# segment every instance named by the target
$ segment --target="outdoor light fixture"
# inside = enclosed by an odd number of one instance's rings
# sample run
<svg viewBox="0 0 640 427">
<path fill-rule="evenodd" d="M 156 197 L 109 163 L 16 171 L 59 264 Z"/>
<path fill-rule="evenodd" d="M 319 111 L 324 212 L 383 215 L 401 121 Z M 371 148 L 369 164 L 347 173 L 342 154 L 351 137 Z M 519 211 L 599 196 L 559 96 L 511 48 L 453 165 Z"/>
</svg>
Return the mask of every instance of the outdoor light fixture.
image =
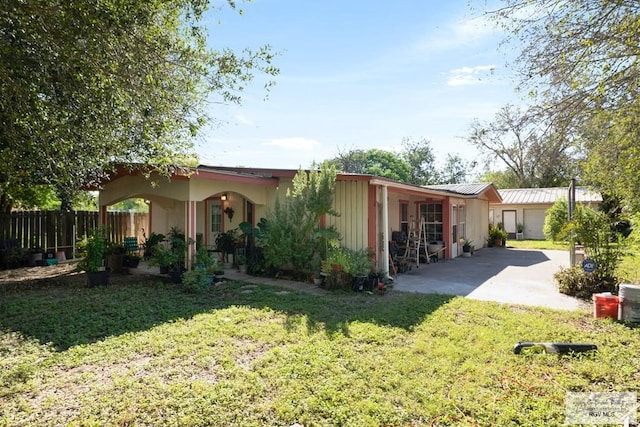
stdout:
<svg viewBox="0 0 640 427">
<path fill-rule="evenodd" d="M 234 213 L 234 212 L 233 208 L 229 207 L 228 207 L 224 209 L 224 212 L 228 217 L 230 221 L 232 220 Z"/>
<path fill-rule="evenodd" d="M 221 200 L 224 201 L 228 200 L 227 199 L 227 194 L 225 193 L 224 192 L 221 196 Z"/>
</svg>

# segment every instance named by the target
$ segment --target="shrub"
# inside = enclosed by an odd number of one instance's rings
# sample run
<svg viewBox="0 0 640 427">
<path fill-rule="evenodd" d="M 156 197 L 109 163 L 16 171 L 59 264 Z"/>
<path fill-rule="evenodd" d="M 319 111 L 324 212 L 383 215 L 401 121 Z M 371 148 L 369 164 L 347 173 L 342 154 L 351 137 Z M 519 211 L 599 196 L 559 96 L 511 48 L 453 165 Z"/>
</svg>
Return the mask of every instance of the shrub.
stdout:
<svg viewBox="0 0 640 427">
<path fill-rule="evenodd" d="M 210 287 L 211 284 L 210 275 L 204 268 L 199 267 L 192 270 L 185 272 L 182 279 L 182 284 L 183 288 L 186 292 L 193 293 L 201 293 L 207 291 Z"/>
<path fill-rule="evenodd" d="M 563 230 L 568 220 L 567 218 L 568 208 L 568 202 L 566 198 L 560 198 L 547 210 L 543 227 L 543 232 L 547 240 L 558 241 L 564 238 Z"/>
<path fill-rule="evenodd" d="M 292 188 L 287 194 L 284 200 L 276 200 L 274 210 L 267 215 L 266 226 L 262 230 L 261 242 L 266 266 L 278 270 L 292 270 L 295 276 L 305 277 L 314 270 L 314 256 L 317 252 L 318 242 L 322 240 L 322 235 L 316 231 L 321 217 L 326 214 L 335 215 L 337 214 L 331 209 L 337 172 L 333 166 L 324 163 L 319 170 L 314 168 L 308 173 L 300 169 L 292 181 Z"/>
<path fill-rule="evenodd" d="M 595 273 L 585 273 L 580 266 L 575 265 L 567 268 L 562 267 L 554 275 L 560 293 L 584 299 L 590 299 L 593 293 L 609 292 L 613 292 L 617 291 L 616 279 L 612 277 L 604 277 Z"/>
</svg>

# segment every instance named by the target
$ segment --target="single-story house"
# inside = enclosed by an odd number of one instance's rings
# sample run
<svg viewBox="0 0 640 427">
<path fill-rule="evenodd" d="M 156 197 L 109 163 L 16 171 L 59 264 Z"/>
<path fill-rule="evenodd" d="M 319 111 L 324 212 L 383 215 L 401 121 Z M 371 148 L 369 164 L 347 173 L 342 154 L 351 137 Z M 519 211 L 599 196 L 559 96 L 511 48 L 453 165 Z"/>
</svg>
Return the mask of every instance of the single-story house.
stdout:
<svg viewBox="0 0 640 427">
<path fill-rule="evenodd" d="M 426 241 L 439 243 L 445 247 L 444 258 L 455 258 L 461 251 L 460 238 L 472 240 L 480 247 L 487 240 L 490 204 L 502 201 L 496 187 L 490 183 L 455 186 L 420 187 L 372 175 L 345 173 L 338 173 L 332 209 L 340 213 L 338 217 L 328 216 L 321 221 L 323 226 L 335 226 L 342 236 L 342 244 L 352 249 L 370 248 L 375 252 L 378 267 L 389 271 L 389 243 L 393 236 L 411 233 L 423 217 Z M 217 167 L 201 165 L 187 173 L 177 172 L 168 178 L 158 176 L 149 181 L 140 171 L 121 168 L 104 182 L 99 192 L 99 203 L 102 216 L 106 215 L 107 206 L 129 198 L 144 198 L 149 204 L 149 228 L 146 232 L 165 233 L 174 226 L 183 229 L 188 237 L 207 246 L 214 246 L 217 234 L 236 227 L 244 220 L 255 225 L 273 207 L 277 197 L 284 197 L 297 171 L 293 170 L 236 167 Z"/>
<path fill-rule="evenodd" d="M 543 226 L 547 210 L 558 200 L 562 198 L 569 200 L 569 187 L 554 187 L 552 188 L 534 188 L 504 189 L 498 190 L 501 197 L 501 202 L 491 202 L 489 214 L 490 223 L 495 224 L 502 223 L 510 238 L 515 238 L 518 224 L 523 225 L 523 239 L 544 239 Z M 576 186 L 575 191 L 575 203 L 582 203 L 597 208 L 602 201 L 602 195 L 583 186 Z"/>
</svg>

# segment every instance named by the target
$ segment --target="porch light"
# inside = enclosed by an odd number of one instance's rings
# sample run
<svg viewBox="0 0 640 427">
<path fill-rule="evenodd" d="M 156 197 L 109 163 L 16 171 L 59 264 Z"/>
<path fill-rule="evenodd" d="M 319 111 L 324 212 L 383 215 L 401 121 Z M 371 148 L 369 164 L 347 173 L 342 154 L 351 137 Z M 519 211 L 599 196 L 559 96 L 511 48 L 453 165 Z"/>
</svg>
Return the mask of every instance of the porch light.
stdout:
<svg viewBox="0 0 640 427">
<path fill-rule="evenodd" d="M 228 207 L 224 209 L 224 213 L 228 216 L 229 220 L 231 221 L 234 215 L 234 211 L 233 208 L 229 207 Z"/>
<path fill-rule="evenodd" d="M 228 200 L 227 199 L 227 194 L 225 193 L 224 192 L 221 196 L 221 200 L 224 201 Z"/>
</svg>

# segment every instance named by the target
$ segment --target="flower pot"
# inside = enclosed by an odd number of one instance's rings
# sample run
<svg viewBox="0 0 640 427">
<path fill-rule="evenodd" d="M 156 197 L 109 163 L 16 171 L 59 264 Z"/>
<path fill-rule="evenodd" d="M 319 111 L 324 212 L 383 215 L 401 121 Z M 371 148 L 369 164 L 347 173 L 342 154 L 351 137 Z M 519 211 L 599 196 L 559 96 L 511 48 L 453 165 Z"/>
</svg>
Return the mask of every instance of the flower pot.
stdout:
<svg viewBox="0 0 640 427">
<path fill-rule="evenodd" d="M 86 272 L 87 280 L 87 286 L 90 287 L 103 286 L 107 286 L 109 283 L 111 271 L 110 269 L 106 269 L 102 271 Z"/>
<path fill-rule="evenodd" d="M 173 270 L 169 272 L 169 274 L 172 283 L 179 284 L 182 282 L 183 271 L 179 270 Z"/>
</svg>

